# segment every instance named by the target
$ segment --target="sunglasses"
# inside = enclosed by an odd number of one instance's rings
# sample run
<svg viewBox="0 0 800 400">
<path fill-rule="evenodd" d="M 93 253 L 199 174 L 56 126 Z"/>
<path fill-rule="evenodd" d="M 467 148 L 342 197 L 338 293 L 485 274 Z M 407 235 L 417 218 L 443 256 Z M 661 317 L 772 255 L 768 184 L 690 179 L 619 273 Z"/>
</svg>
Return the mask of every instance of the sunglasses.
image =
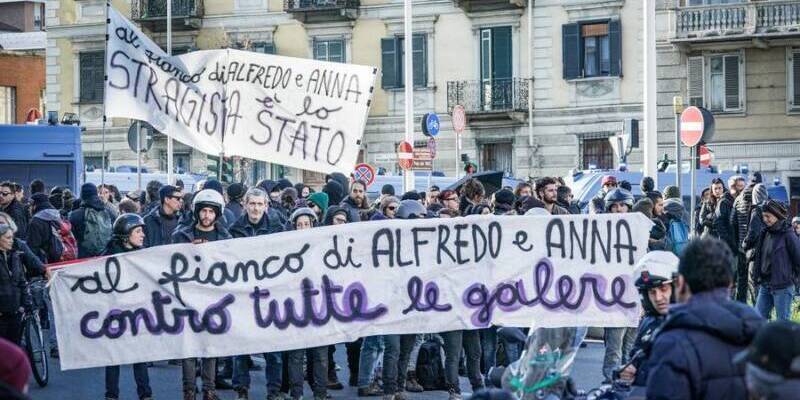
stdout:
<svg viewBox="0 0 800 400">
<path fill-rule="evenodd" d="M 393 211 L 397 209 L 397 206 L 388 206 L 387 208 L 388 210 L 392 210 Z"/>
<path fill-rule="evenodd" d="M 12 192 L 0 192 L 0 195 L 4 196 L 8 196 L 12 194 Z"/>
<path fill-rule="evenodd" d="M 444 199 L 446 201 L 455 201 L 459 200 L 455 197 L 453 197 Z"/>
<path fill-rule="evenodd" d="M 180 201 L 183 201 L 183 197 L 181 196 L 166 196 L 169 198 Z"/>
</svg>

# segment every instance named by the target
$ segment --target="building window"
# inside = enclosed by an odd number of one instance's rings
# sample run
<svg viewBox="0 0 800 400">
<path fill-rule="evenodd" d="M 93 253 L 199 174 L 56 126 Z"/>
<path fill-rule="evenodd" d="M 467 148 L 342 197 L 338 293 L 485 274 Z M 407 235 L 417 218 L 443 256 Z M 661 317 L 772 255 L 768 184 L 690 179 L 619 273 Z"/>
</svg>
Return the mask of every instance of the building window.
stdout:
<svg viewBox="0 0 800 400">
<path fill-rule="evenodd" d="M 314 40 L 314 59 L 322 61 L 337 62 L 342 63 L 346 62 L 345 57 L 345 45 L 344 40 L 339 39 L 335 40 Z"/>
<path fill-rule="evenodd" d="M 104 75 L 105 55 L 104 51 L 97 51 L 95 52 L 88 52 L 80 53 L 79 61 L 80 65 L 80 102 L 85 103 L 103 103 L 104 82 Z"/>
<path fill-rule="evenodd" d="M 746 0 L 687 0 L 687 5 L 692 6 L 716 5 L 721 4 L 733 4 L 744 3 Z"/>
<path fill-rule="evenodd" d="M 107 157 L 108 156 L 104 157 L 100 154 L 93 154 L 89 155 L 84 155 L 83 160 L 84 158 L 84 166 L 85 170 L 90 172 L 96 170 L 102 170 L 103 166 L 108 167 L 108 161 Z M 105 157 L 105 163 L 103 162 Z"/>
<path fill-rule="evenodd" d="M 574 23 L 562 25 L 562 41 L 563 71 L 564 80 L 603 76 L 621 76 L 621 28 L 619 19 L 601 22 L 588 22 Z"/>
<path fill-rule="evenodd" d="M 0 124 L 16 124 L 16 92 L 15 87 L 5 86 L 0 86 Z"/>
<path fill-rule="evenodd" d="M 688 78 L 687 87 L 688 91 L 687 95 L 690 105 L 706 107 L 711 111 L 719 113 L 744 111 L 744 87 L 743 53 L 715 55 L 701 57 L 692 57 L 688 58 L 687 73 Z"/>
<path fill-rule="evenodd" d="M 173 161 L 174 173 L 182 174 L 190 172 L 190 153 L 183 153 L 173 152 Z M 159 152 L 159 171 L 168 171 L 167 164 L 167 153 L 164 149 Z"/>
<path fill-rule="evenodd" d="M 787 85 L 787 93 L 788 109 L 791 111 L 800 111 L 800 49 L 791 49 L 788 59 L 787 72 L 787 76 L 788 80 Z"/>
<path fill-rule="evenodd" d="M 44 30 L 45 26 L 44 14 L 44 10 L 45 4 L 34 4 L 34 30 Z"/>
<path fill-rule="evenodd" d="M 582 139 L 582 151 L 583 169 L 590 169 L 590 166 L 596 169 L 614 169 L 614 153 L 608 138 L 595 138 L 591 139 Z"/>
<path fill-rule="evenodd" d="M 481 169 L 487 171 L 503 171 L 506 176 L 513 176 L 513 170 L 512 166 L 513 156 L 513 147 L 511 142 L 503 142 L 501 143 L 489 143 L 481 145 Z"/>
<path fill-rule="evenodd" d="M 399 36 L 391 38 L 384 38 L 381 43 L 382 57 L 382 85 L 383 89 L 400 88 L 405 87 L 404 55 L 404 38 Z M 427 87 L 427 42 L 424 34 L 413 34 L 412 41 L 413 77 L 414 87 Z"/>
</svg>

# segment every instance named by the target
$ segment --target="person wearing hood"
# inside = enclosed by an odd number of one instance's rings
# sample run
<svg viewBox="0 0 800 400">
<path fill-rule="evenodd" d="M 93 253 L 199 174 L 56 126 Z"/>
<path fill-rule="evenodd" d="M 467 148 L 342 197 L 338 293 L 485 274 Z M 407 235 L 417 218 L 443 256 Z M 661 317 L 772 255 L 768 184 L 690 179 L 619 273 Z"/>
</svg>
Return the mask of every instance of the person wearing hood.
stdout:
<svg viewBox="0 0 800 400">
<path fill-rule="evenodd" d="M 283 189 L 281 193 L 281 207 L 285 210 L 287 214 L 292 215 L 291 214 L 297 206 L 298 199 L 299 199 L 297 191 L 292 187 L 288 187 L 290 188 Z"/>
<path fill-rule="evenodd" d="M 327 193 L 323 192 L 312 193 L 312 194 L 308 196 L 307 201 L 307 206 L 312 209 L 315 213 L 318 221 L 323 221 L 326 212 L 329 206 L 329 198 Z"/>
<path fill-rule="evenodd" d="M 78 244 L 78 258 L 83 258 L 97 256 L 103 252 L 108 239 L 112 234 L 112 225 L 118 216 L 107 208 L 98 195 L 97 188 L 93 183 L 86 183 L 81 187 L 80 200 L 80 205 L 78 209 L 70 213 L 69 217 L 69 221 L 72 226 L 72 232 Z"/>
<path fill-rule="evenodd" d="M 514 203 L 516 199 L 512 191 L 506 189 L 502 189 L 494 193 L 493 205 L 494 215 L 516 215 L 514 208 Z"/>
<path fill-rule="evenodd" d="M 61 260 L 63 250 L 56 245 L 57 238 L 54 237 L 54 232 L 60 231 L 62 220 L 60 212 L 53 207 L 50 203 L 47 195 L 43 193 L 37 193 L 31 197 L 31 209 L 33 216 L 29 224 L 27 244 L 40 259 L 45 263 L 50 263 L 57 262 Z"/>
<path fill-rule="evenodd" d="M 630 353 L 630 362 L 620 373 L 621 379 L 631 382 L 633 386 L 646 386 L 649 371 L 646 368 L 646 363 L 656 331 L 665 321 L 671 304 L 675 302 L 674 289 L 674 278 L 677 273 L 679 261 L 678 257 L 670 252 L 662 251 L 653 251 L 648 253 L 638 261 L 634 271 L 635 285 L 639 292 L 644 311 L 644 315 L 640 323 L 636 339 Z"/>
<path fill-rule="evenodd" d="M 296 183 L 293 188 L 297 191 L 299 200 L 300 199 L 307 199 L 312 193 L 312 191 L 310 187 L 301 182 L 302 183 Z"/>
<path fill-rule="evenodd" d="M 556 204 L 566 210 L 571 214 L 581 214 L 581 211 L 578 206 L 573 200 L 573 194 L 571 188 L 568 186 L 565 185 L 557 187 L 557 191 Z"/>
<path fill-rule="evenodd" d="M 331 181 L 336 181 L 340 185 L 342 189 L 342 193 L 349 193 L 350 189 L 350 179 L 343 174 L 338 172 L 334 172 L 326 176 L 326 184 Z"/>
<path fill-rule="evenodd" d="M 686 247 L 679 263 L 676 281 L 676 299 L 680 304 L 671 308 L 667 318 L 656 337 L 646 366 L 649 370 L 646 392 L 647 399 L 662 400 L 687 399 L 712 399 L 743 400 L 747 399 L 743 369 L 736 366 L 732 360 L 733 355 L 745 349 L 751 342 L 764 321 L 755 310 L 745 304 L 730 299 L 729 288 L 733 282 L 733 255 L 726 243 L 714 238 L 704 238 L 691 241 Z"/>
<path fill-rule="evenodd" d="M 102 255 L 115 255 L 143 249 L 145 236 L 144 228 L 145 222 L 138 214 L 122 214 L 115 221 L 113 225 L 113 235 Z M 152 399 L 152 391 L 149 382 L 149 377 L 146 363 L 135 363 L 132 367 L 139 399 Z M 105 366 L 105 400 L 115 400 L 119 398 L 119 387 L 120 365 Z"/>
<path fill-rule="evenodd" d="M 326 212 L 323 223 L 324 226 L 338 225 L 353 222 L 349 219 L 351 214 L 344 208 L 340 206 L 335 205 L 328 207 Z"/>
<path fill-rule="evenodd" d="M 800 325 L 796 323 L 787 321 L 775 321 L 767 324 L 758 331 L 752 344 L 745 350 L 736 355 L 735 360 L 739 365 L 743 365 L 745 369 L 745 381 L 750 400 L 776 400 L 796 398 L 800 390 Z"/>
<path fill-rule="evenodd" d="M 366 192 L 367 184 L 363 181 L 359 180 L 354 182 L 350 187 L 350 191 L 348 197 L 343 200 L 340 204 L 341 207 L 345 209 L 350 213 L 349 220 L 353 222 L 359 222 L 362 220 L 361 216 L 362 212 L 366 213 L 369 208 Z"/>
<path fill-rule="evenodd" d="M 378 208 L 373 214 L 370 220 L 377 220 L 394 219 L 401 200 L 394 196 L 386 196 L 381 199 Z"/>
<path fill-rule="evenodd" d="M 329 180 L 324 186 L 322 191 L 328 195 L 330 205 L 339 205 L 342 201 L 344 197 L 344 190 L 342 185 L 338 181 L 334 180 Z"/>
<path fill-rule="evenodd" d="M 752 275 L 754 283 L 759 287 L 756 304 L 756 308 L 764 319 L 769 317 L 774 307 L 776 319 L 786 320 L 790 318 L 795 285 L 800 277 L 800 240 L 793 233 L 787 218 L 787 209 L 783 204 L 774 200 L 769 200 L 761 207 L 764 229 L 756 240 Z"/>
<path fill-rule="evenodd" d="M 27 238 L 28 214 L 24 207 L 15 197 L 16 193 L 14 189 L 15 186 L 13 182 L 7 181 L 0 183 L 0 211 L 4 212 L 11 216 L 14 220 L 19 229 L 15 233 L 17 238 L 24 240 Z"/>
</svg>

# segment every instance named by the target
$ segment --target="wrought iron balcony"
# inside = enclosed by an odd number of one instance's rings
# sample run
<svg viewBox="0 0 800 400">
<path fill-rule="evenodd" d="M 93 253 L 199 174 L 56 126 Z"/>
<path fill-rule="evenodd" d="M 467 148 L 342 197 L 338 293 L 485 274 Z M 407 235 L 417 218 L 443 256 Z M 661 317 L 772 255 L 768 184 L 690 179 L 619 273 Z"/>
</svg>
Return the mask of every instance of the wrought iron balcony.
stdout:
<svg viewBox="0 0 800 400">
<path fill-rule="evenodd" d="M 448 112 L 452 111 L 453 107 L 460 104 L 464 107 L 467 114 L 477 118 L 495 116 L 514 118 L 514 113 L 528 113 L 529 83 L 527 79 L 512 78 L 487 81 L 447 81 L 447 100 Z"/>
<path fill-rule="evenodd" d="M 156 32 L 166 31 L 167 9 L 167 0 L 131 0 L 131 17 L 150 30 Z M 203 0 L 171 0 L 172 10 L 173 30 L 185 30 L 200 29 L 202 18 L 204 13 L 203 6 Z"/>
<path fill-rule="evenodd" d="M 455 0 L 456 4 L 466 12 L 496 11 L 503 10 L 508 10 L 522 8 L 526 7 L 527 3 L 527 0 Z"/>
<path fill-rule="evenodd" d="M 284 11 L 291 14 L 297 19 L 303 22 L 322 22 L 340 20 L 355 20 L 358 16 L 358 11 L 360 4 L 360 0 L 284 0 Z"/>
<path fill-rule="evenodd" d="M 800 0 L 782 0 L 780 1 L 769 1 L 747 2 L 702 6 L 686 6 L 680 7 L 676 10 L 675 27 L 672 42 L 709 42 L 748 39 L 769 39 L 793 36 L 800 36 Z"/>
</svg>

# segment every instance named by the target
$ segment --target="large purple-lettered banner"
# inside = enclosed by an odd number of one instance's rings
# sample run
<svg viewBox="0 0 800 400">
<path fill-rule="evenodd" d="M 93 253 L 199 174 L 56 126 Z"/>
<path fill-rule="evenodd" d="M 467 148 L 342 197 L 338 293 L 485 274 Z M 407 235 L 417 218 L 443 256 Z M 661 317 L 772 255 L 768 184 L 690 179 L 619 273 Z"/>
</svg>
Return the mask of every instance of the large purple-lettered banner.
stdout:
<svg viewBox="0 0 800 400">
<path fill-rule="evenodd" d="M 56 271 L 51 286 L 63 370 L 192 357 L 214 357 L 279 351 L 353 341 L 360 337 L 384 334 L 427 333 L 501 325 L 527 327 L 601 326 L 606 327 L 636 326 L 640 310 L 631 274 L 638 259 L 646 253 L 651 222 L 641 214 L 623 214 L 560 216 L 473 216 L 465 218 L 367 222 L 193 245 L 171 245 L 91 260 Z"/>
</svg>

